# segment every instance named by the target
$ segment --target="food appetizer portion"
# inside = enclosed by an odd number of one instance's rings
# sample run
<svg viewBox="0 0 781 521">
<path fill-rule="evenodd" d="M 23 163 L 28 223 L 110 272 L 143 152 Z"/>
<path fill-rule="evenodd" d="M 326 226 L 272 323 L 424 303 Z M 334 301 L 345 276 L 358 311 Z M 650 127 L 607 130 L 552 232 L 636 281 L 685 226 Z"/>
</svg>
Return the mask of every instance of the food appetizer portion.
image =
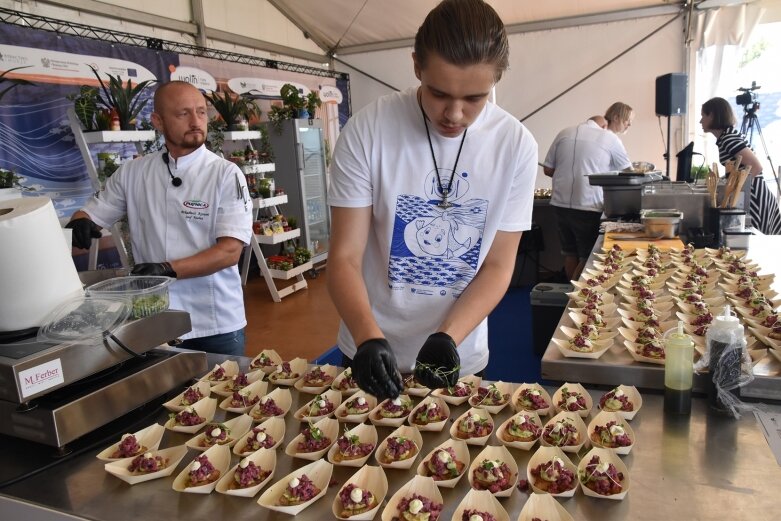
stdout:
<svg viewBox="0 0 781 521">
<path fill-rule="evenodd" d="M 332 383 L 331 388 L 340 392 L 344 395 L 353 393 L 359 391 L 359 387 L 352 374 L 352 369 L 347 367 Z"/>
<path fill-rule="evenodd" d="M 580 416 L 575 413 L 563 411 L 555 416 L 545 424 L 541 438 L 541 442 L 543 446 L 559 447 L 566 452 L 577 452 L 587 440 L 587 428 Z"/>
<path fill-rule="evenodd" d="M 570 496 L 574 493 L 577 486 L 576 470 L 574 466 L 566 460 L 566 456 L 561 455 L 536 464 L 532 467 L 530 461 L 530 470 L 529 474 L 532 487 L 538 492 L 548 493 L 555 496 L 564 495 Z"/>
<path fill-rule="evenodd" d="M 295 477 L 289 480 L 286 488 L 278 500 L 278 505 L 283 506 L 292 506 L 301 504 L 309 501 L 319 494 L 321 491 L 305 473 L 299 477 Z"/>
<path fill-rule="evenodd" d="M 547 415 L 552 406 L 550 395 L 542 387 L 537 384 L 521 384 L 515 392 L 513 396 L 513 406 L 516 411 L 522 411 L 535 412 L 540 415 Z"/>
<path fill-rule="evenodd" d="M 425 496 L 418 494 L 414 494 L 403 498 L 398 503 L 397 511 L 399 516 L 392 518 L 407 521 L 437 521 L 442 511 L 444 504 L 433 500 Z"/>
<path fill-rule="evenodd" d="M 294 386 L 301 392 L 311 394 L 317 394 L 321 393 L 330 387 L 334 382 L 337 375 L 337 370 L 335 366 L 328 364 L 320 366 L 315 366 L 306 371 L 301 379 L 295 382 Z"/>
<path fill-rule="evenodd" d="M 599 401 L 599 408 L 604 411 L 617 413 L 622 417 L 628 420 L 632 420 L 642 406 L 642 398 L 640 394 L 634 386 L 619 385 L 602 396 Z"/>
<path fill-rule="evenodd" d="M 263 350 L 259 355 L 252 359 L 249 366 L 250 370 L 261 370 L 265 373 L 270 373 L 282 361 L 276 351 L 270 350 Z"/>
<path fill-rule="evenodd" d="M 304 375 L 308 364 L 306 360 L 302 358 L 296 358 L 290 361 L 280 363 L 275 368 L 268 376 L 269 381 L 278 385 L 292 385 Z"/>
<path fill-rule="evenodd" d="M 208 448 L 216 444 L 223 445 L 229 444 L 235 440 L 230 435 L 232 430 L 223 423 L 210 423 L 206 425 L 203 437 L 200 441 L 200 446 Z"/>
<path fill-rule="evenodd" d="M 375 511 L 384 500 L 388 490 L 388 482 L 384 471 L 381 467 L 363 466 L 347 480 L 334 499 L 332 506 L 333 515 L 338 519 L 344 520 L 353 519 L 374 519 Z"/>
<path fill-rule="evenodd" d="M 423 460 L 418 467 L 417 471 L 418 475 L 431 477 L 439 487 L 453 488 L 460 479 L 466 472 L 470 459 L 470 455 L 467 445 L 464 441 L 451 439 L 434 448 Z"/>
<path fill-rule="evenodd" d="M 578 384 L 565 383 L 553 394 L 553 402 L 557 411 L 566 411 L 575 413 L 583 417 L 588 416 L 593 405 L 592 398 L 582 385 Z"/>
<path fill-rule="evenodd" d="M 231 377 L 239 372 L 238 364 L 234 361 L 229 360 L 220 364 L 216 364 L 214 368 L 201 379 L 208 382 L 214 385 L 227 381 Z"/>
<path fill-rule="evenodd" d="M 166 468 L 170 463 L 170 459 L 159 454 L 154 454 L 151 452 L 144 452 L 146 453 L 134 457 L 127 468 L 130 473 L 136 475 L 140 475 L 158 472 Z"/>
<path fill-rule="evenodd" d="M 447 387 L 434 390 L 432 394 L 450 405 L 459 405 L 465 402 L 480 384 L 482 378 L 474 375 L 469 375 L 461 378 L 451 387 Z"/>
<path fill-rule="evenodd" d="M 185 487 L 196 487 L 209 484 L 217 481 L 221 474 L 220 470 L 216 468 L 205 454 L 196 457 L 189 467 Z"/>
<path fill-rule="evenodd" d="M 438 431 L 442 429 L 446 420 L 450 417 L 450 411 L 447 405 L 442 399 L 435 396 L 430 396 L 422 401 L 412 412 L 409 417 L 409 423 L 423 431 Z"/>
<path fill-rule="evenodd" d="M 258 465 L 249 458 L 243 458 L 233 472 L 233 478 L 228 487 L 229 490 L 236 490 L 252 488 L 263 483 L 271 476 L 273 469 L 265 469 Z"/>
<path fill-rule="evenodd" d="M 349 483 L 339 491 L 338 496 L 341 506 L 341 510 L 338 517 L 347 518 L 358 515 L 373 509 L 379 505 L 377 499 L 371 491 L 367 489 L 363 489 L 354 484 Z"/>
<path fill-rule="evenodd" d="M 287 455 L 292 457 L 310 460 L 316 460 L 321 458 L 336 440 L 339 430 L 339 425 L 336 420 L 329 418 L 324 418 L 313 424 L 309 423 L 305 424 L 300 433 L 288 443 L 285 451 Z"/>
<path fill-rule="evenodd" d="M 494 423 L 487 411 L 476 408 L 472 408 L 458 418 L 456 420 L 451 428 L 451 436 L 457 439 L 466 440 L 468 444 L 471 440 L 479 439 L 484 443 L 487 438 L 493 431 L 494 427 Z"/>
<path fill-rule="evenodd" d="M 480 407 L 488 409 L 493 413 L 497 413 L 505 406 L 509 403 L 511 395 L 508 388 L 504 387 L 502 382 L 497 382 L 484 386 L 480 386 L 475 394 L 469 398 L 469 402 L 472 407 Z"/>
<path fill-rule="evenodd" d="M 337 438 L 336 443 L 329 451 L 328 456 L 330 462 L 340 465 L 357 466 L 362 465 L 366 461 L 377 445 L 377 432 L 373 425 L 360 424 L 350 430 L 345 431 L 342 435 Z"/>
<path fill-rule="evenodd" d="M 265 491 L 258 500 L 258 504 L 268 509 L 277 511 L 292 515 L 296 515 L 325 494 L 332 475 L 333 465 L 325 460 L 319 459 L 292 472 L 277 482 Z"/>
<path fill-rule="evenodd" d="M 472 474 L 472 478 L 473 488 L 480 490 L 487 490 L 494 494 L 512 488 L 515 484 L 515 475 L 505 461 L 497 460 L 482 459 L 475 468 Z"/>
<path fill-rule="evenodd" d="M 292 394 L 288 389 L 278 388 L 268 394 L 262 397 L 254 407 L 247 413 L 252 417 L 253 421 L 259 422 L 273 417 L 277 417 L 281 418 L 285 416 L 289 410 L 292 404 Z"/>
<path fill-rule="evenodd" d="M 112 461 L 132 457 L 149 451 L 153 451 L 158 448 L 164 432 L 164 427 L 158 424 L 154 424 L 134 433 L 127 433 L 122 435 L 119 441 L 100 452 L 96 457 L 103 461 Z"/>
<path fill-rule="evenodd" d="M 187 388 L 183 393 L 179 401 L 178 405 L 186 407 L 194 404 L 206 396 L 197 386 L 193 386 Z"/>
<path fill-rule="evenodd" d="M 106 471 L 131 485 L 167 476 L 173 473 L 176 467 L 187 452 L 185 445 L 180 445 L 161 450 L 150 450 L 132 457 L 109 462 L 104 465 Z"/>
<path fill-rule="evenodd" d="M 621 460 L 607 449 L 593 449 L 583 457 L 578 468 L 578 478 L 586 495 L 611 499 L 623 499 L 629 487 L 627 470 Z"/>
<path fill-rule="evenodd" d="M 500 440 L 510 443 L 534 443 L 539 439 L 543 431 L 539 418 L 536 414 L 522 413 L 517 414 L 512 417 L 504 424 L 504 428 L 499 431 L 499 436 Z"/>
<path fill-rule="evenodd" d="M 397 426 L 401 425 L 411 412 L 414 406 L 413 401 L 407 396 L 403 394 L 393 399 L 387 399 L 382 402 L 369 414 L 369 420 L 378 425 L 388 425 Z"/>
<path fill-rule="evenodd" d="M 120 442 L 114 451 L 109 455 L 110 459 L 121 459 L 136 456 L 137 454 L 146 452 L 147 448 L 139 443 L 138 440 L 134 434 L 123 434 Z"/>
<path fill-rule="evenodd" d="M 420 451 L 423 443 L 421 433 L 416 428 L 408 426 L 400 426 L 380 443 L 375 454 L 375 458 L 381 466 L 389 468 L 410 468 Z"/>
<path fill-rule="evenodd" d="M 240 453 L 241 456 L 250 454 L 260 449 L 270 449 L 276 446 L 279 440 L 276 440 L 271 434 L 267 432 L 265 427 L 259 425 L 254 427 L 248 434 L 246 438 L 246 442 L 243 449 Z"/>
<path fill-rule="evenodd" d="M 430 389 L 419 382 L 414 378 L 414 375 L 409 375 L 403 379 L 404 391 L 408 394 L 414 396 L 424 396 L 428 395 L 432 391 Z"/>
</svg>

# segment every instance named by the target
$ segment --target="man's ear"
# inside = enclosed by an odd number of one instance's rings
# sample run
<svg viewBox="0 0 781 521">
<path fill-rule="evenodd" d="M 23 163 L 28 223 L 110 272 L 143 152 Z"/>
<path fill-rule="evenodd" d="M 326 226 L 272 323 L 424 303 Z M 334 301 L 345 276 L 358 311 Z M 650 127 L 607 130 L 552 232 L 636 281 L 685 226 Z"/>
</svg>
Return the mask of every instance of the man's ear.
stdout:
<svg viewBox="0 0 781 521">
<path fill-rule="evenodd" d="M 163 125 L 162 118 L 156 112 L 152 112 L 151 117 L 151 122 L 153 126 L 158 132 L 163 133 Z"/>
<path fill-rule="evenodd" d="M 421 72 L 421 68 L 418 62 L 418 60 L 415 52 L 413 52 L 412 55 L 413 62 L 414 66 L 414 70 L 416 78 L 419 80 L 421 79 L 420 72 Z"/>
</svg>

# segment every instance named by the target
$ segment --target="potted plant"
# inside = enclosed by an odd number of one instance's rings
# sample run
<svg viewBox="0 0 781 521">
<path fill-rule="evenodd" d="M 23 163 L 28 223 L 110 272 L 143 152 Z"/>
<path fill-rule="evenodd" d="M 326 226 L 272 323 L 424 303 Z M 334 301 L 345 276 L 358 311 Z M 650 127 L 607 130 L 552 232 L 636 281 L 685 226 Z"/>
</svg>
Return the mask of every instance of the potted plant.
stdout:
<svg viewBox="0 0 781 521">
<path fill-rule="evenodd" d="M 306 97 L 306 109 L 309 115 L 310 120 L 314 119 L 316 113 L 316 109 L 320 107 L 322 103 L 318 93 L 314 91 L 310 91 L 310 92 Z"/>
<path fill-rule="evenodd" d="M 29 187 L 27 187 L 21 184 L 24 178 L 15 174 L 14 171 L 0 167 L 0 189 L 14 189 L 22 191 L 33 191 L 36 189 Z"/>
<path fill-rule="evenodd" d="M 293 254 L 294 262 L 294 266 L 299 266 L 305 264 L 311 260 L 312 254 L 307 248 L 301 247 L 296 247 Z"/>
<path fill-rule="evenodd" d="M 221 95 L 214 91 L 210 94 L 204 94 L 205 97 L 218 113 L 220 117 L 225 123 L 228 129 L 232 131 L 249 129 L 248 122 L 252 117 L 260 118 L 261 113 L 259 108 L 252 100 L 240 95 L 236 97 L 229 92 L 225 92 Z"/>
<path fill-rule="evenodd" d="M 262 164 L 266 164 L 273 163 L 275 159 L 273 148 L 271 145 L 267 128 L 261 125 L 260 130 L 261 136 L 258 151 L 258 161 Z"/>
<path fill-rule="evenodd" d="M 114 110 L 118 117 L 121 130 L 135 130 L 135 119 L 148 102 L 148 98 L 142 100 L 140 95 L 156 80 L 147 80 L 133 85 L 130 78 L 124 86 L 120 77 L 108 74 L 109 82 L 105 83 L 96 69 L 90 66 L 100 85 L 100 89 L 98 93 L 98 104 L 109 110 L 109 115 Z"/>
<path fill-rule="evenodd" d="M 305 98 L 301 94 L 298 88 L 290 83 L 285 83 L 280 90 L 280 96 L 282 97 L 283 105 L 288 109 L 289 119 L 297 117 L 304 118 L 308 118 L 309 116 L 308 112 L 306 112 L 307 103 Z"/>
<path fill-rule="evenodd" d="M 70 94 L 65 98 L 73 101 L 75 113 L 82 127 L 85 132 L 100 130 L 96 118 L 98 111 L 99 96 L 97 88 L 89 86 L 82 85 L 77 93 Z"/>
</svg>

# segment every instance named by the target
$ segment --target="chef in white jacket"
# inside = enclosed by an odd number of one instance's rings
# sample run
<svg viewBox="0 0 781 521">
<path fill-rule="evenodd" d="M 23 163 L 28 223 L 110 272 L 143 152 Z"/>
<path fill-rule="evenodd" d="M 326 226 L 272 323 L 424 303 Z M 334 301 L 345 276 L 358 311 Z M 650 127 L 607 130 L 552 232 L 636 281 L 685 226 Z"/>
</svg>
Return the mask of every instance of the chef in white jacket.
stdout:
<svg viewBox="0 0 781 521">
<path fill-rule="evenodd" d="M 110 226 L 127 214 L 135 263 L 132 274 L 169 276 L 177 279 L 170 287 L 170 308 L 189 311 L 193 330 L 183 337 L 181 347 L 225 354 L 243 355 L 245 318 L 242 287 L 237 265 L 242 250 L 249 242 L 252 231 L 251 203 L 243 174 L 235 164 L 223 159 L 206 149 L 204 144 L 207 131 L 207 110 L 205 98 L 196 88 L 185 82 L 174 81 L 161 85 L 155 93 L 152 123 L 165 137 L 166 149 L 134 160 L 123 165 L 107 181 L 105 189 L 89 200 L 83 208 L 75 213 L 66 227 L 73 228 L 73 246 L 88 249 L 92 238 L 100 237 L 100 228 Z"/>
</svg>

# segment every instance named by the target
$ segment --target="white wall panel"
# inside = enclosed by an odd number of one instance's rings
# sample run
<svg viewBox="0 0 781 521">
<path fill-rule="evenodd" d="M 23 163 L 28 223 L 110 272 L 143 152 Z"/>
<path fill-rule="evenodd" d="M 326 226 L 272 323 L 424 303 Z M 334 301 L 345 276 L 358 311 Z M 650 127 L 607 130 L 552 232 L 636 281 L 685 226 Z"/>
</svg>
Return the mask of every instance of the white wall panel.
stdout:
<svg viewBox="0 0 781 521">
<path fill-rule="evenodd" d="M 131 3 L 126 0 L 100 0 L 100 2 L 114 5 L 164 17 L 171 18 L 187 22 L 192 22 L 191 5 L 190 0 L 133 0 Z"/>
</svg>

